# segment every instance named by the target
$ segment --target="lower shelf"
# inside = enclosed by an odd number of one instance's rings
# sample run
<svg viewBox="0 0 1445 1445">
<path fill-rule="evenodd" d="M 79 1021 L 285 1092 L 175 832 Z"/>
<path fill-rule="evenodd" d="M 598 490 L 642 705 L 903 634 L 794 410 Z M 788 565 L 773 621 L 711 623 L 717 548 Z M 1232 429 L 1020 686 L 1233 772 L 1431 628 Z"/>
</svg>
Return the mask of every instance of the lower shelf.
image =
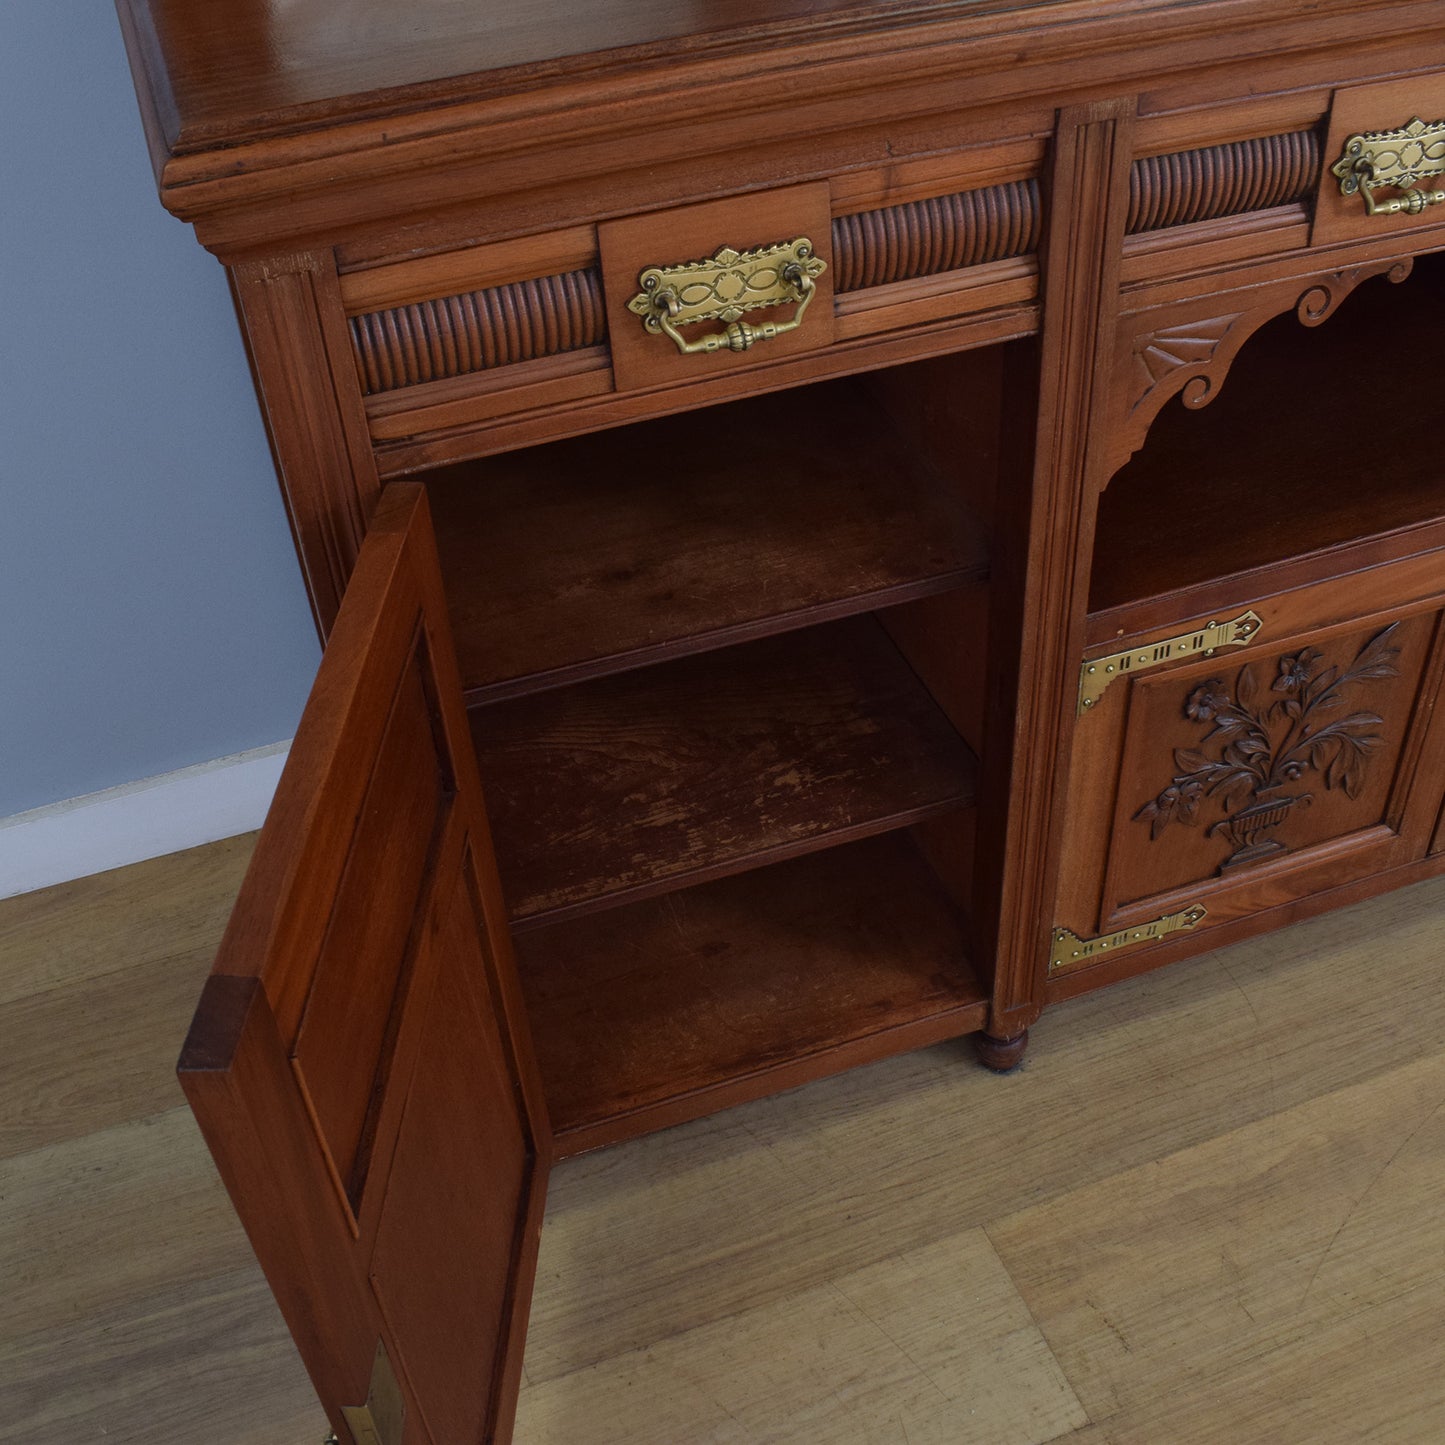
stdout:
<svg viewBox="0 0 1445 1445">
<path fill-rule="evenodd" d="M 894 833 L 516 936 L 517 957 L 559 1152 L 574 1153 L 704 1114 L 871 1060 L 976 1030 L 985 1022 L 986 994 L 968 964 L 964 922 L 906 833 Z"/>
<path fill-rule="evenodd" d="M 977 761 L 876 619 L 864 616 L 472 710 L 470 715 L 502 879 L 515 927 L 538 926 L 911 824 L 973 802 Z"/>
</svg>

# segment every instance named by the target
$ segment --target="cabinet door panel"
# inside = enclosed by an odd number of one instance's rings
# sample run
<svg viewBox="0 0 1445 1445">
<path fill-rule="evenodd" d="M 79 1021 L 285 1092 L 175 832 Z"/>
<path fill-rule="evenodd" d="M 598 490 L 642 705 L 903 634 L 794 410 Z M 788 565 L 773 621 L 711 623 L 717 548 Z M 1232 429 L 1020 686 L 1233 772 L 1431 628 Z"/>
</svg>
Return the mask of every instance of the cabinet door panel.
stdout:
<svg viewBox="0 0 1445 1445">
<path fill-rule="evenodd" d="M 423 491 L 408 484 L 387 489 L 366 542 L 180 1064 L 183 1086 L 340 1440 L 363 1445 L 464 1445 L 509 1439 L 550 1146 L 451 649 Z"/>
<path fill-rule="evenodd" d="M 1215 658 L 1165 674 L 1150 673 L 1133 680 L 1101 909 L 1103 927 L 1153 907 L 1159 896 L 1185 889 L 1202 893 L 1243 880 L 1248 869 L 1377 829 L 1399 834 L 1404 801 L 1400 768 L 1435 627 L 1435 616 L 1426 615 L 1327 637 L 1303 637 L 1255 650 L 1247 659 Z"/>
<path fill-rule="evenodd" d="M 1153 939 L 1186 926 L 1203 942 L 1212 927 L 1424 857 L 1437 823 L 1442 736 L 1430 723 L 1445 670 L 1445 630 L 1439 597 L 1409 600 L 1351 622 L 1338 620 L 1342 584 L 1330 583 L 1225 609 L 1225 617 L 1252 605 L 1265 623 L 1251 644 L 1123 672 L 1078 723 L 1056 925 L 1074 935 L 1050 977 L 1111 962 L 1125 946 L 1139 967 L 1147 967 Z M 1398 584 L 1417 581 L 1413 566 L 1393 571 Z M 1158 639 L 1152 633 L 1132 640 L 1141 655 Z M 1180 635 L 1203 620 L 1184 618 Z M 1357 600 L 1370 590 L 1362 577 Z"/>
</svg>

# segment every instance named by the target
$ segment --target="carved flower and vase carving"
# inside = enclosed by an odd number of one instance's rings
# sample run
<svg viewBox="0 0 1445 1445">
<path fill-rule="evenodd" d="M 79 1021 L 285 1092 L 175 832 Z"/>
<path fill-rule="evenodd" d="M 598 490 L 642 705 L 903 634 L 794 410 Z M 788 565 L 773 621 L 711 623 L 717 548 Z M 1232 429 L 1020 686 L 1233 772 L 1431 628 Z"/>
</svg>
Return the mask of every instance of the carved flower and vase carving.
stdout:
<svg viewBox="0 0 1445 1445">
<path fill-rule="evenodd" d="M 1355 800 L 1363 791 L 1372 755 L 1385 745 L 1382 716 L 1369 710 L 1343 711 L 1372 681 L 1398 676 L 1394 623 L 1366 641 L 1348 667 L 1331 663 L 1320 649 L 1311 646 L 1279 659 L 1274 679 L 1262 683 L 1254 663 L 1242 666 L 1231 689 L 1220 677 L 1196 685 L 1184 702 L 1184 717 L 1208 729 L 1197 747 L 1174 751 L 1175 774 L 1170 783 L 1133 815 L 1135 820 L 1149 823 L 1151 838 L 1157 840 L 1171 824 L 1198 826 L 1209 799 L 1222 805 L 1225 813 L 1205 830 L 1207 836 L 1223 836 L 1232 847 L 1219 872 L 1256 864 L 1287 849 L 1274 835 L 1294 810 L 1310 805 L 1315 795 L 1305 787 L 1313 778 Z"/>
</svg>

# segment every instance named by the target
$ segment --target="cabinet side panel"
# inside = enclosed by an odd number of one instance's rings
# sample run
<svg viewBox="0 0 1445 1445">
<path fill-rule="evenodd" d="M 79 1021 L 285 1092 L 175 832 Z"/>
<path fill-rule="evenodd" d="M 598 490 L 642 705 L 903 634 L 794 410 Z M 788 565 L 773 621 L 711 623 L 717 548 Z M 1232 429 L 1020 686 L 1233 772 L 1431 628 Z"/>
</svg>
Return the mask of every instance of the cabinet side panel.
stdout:
<svg viewBox="0 0 1445 1445">
<path fill-rule="evenodd" d="M 230 274 L 286 506 L 317 624 L 323 640 L 331 630 L 380 486 L 370 444 L 363 400 L 333 259 L 329 252 L 308 253 L 237 265 Z"/>
</svg>

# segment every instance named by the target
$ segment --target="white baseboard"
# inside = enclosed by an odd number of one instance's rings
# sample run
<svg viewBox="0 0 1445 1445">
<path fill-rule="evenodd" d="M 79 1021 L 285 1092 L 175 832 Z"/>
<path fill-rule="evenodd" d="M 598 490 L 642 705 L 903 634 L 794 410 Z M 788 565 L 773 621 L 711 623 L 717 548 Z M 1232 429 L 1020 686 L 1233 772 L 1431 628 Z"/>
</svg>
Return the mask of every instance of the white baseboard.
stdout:
<svg viewBox="0 0 1445 1445">
<path fill-rule="evenodd" d="M 290 746 L 288 740 L 0 819 L 0 899 L 205 843 L 258 828 L 265 815 Z"/>
</svg>

